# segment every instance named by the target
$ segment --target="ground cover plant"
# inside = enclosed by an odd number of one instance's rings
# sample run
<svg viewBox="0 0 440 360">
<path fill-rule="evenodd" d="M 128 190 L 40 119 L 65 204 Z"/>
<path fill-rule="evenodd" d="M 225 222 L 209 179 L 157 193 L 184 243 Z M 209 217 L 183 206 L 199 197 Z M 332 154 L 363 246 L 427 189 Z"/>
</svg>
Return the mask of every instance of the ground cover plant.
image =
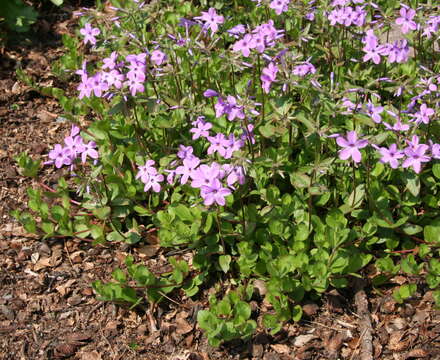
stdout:
<svg viewBox="0 0 440 360">
<path fill-rule="evenodd" d="M 250 338 L 257 327 L 249 301 L 262 293 L 273 310 L 264 315 L 264 325 L 273 335 L 282 328 L 283 322 L 302 319 L 301 300 L 316 297 L 330 288 L 347 288 L 366 266 L 374 271 L 372 285 L 379 288 L 397 273 L 423 274 L 439 303 L 440 266 L 438 259 L 440 152 L 438 114 L 439 59 L 438 42 L 440 21 L 439 6 L 431 2 L 363 1 L 249 1 L 197 3 L 120 1 L 111 1 L 114 16 L 110 18 L 98 10 L 86 9 L 79 15 L 77 38 L 63 37 L 67 52 L 52 69 L 61 78 L 77 82 L 77 97 L 69 98 L 58 88 L 38 89 L 59 99 L 72 126 L 63 143 L 55 146 L 41 163 L 70 170 L 70 177 L 61 179 L 55 188 L 29 189 L 29 211 L 14 214 L 28 230 L 46 237 L 74 237 L 97 242 L 125 242 L 133 246 L 144 241 L 149 233 L 157 234 L 162 246 L 169 249 L 170 272 L 157 275 L 128 256 L 125 268 L 116 270 L 110 283 L 94 282 L 95 290 L 103 300 L 154 305 L 179 293 L 196 298 L 201 290 L 219 282 L 227 285 L 211 295 L 209 308 L 198 312 L 198 320 L 212 345 L 237 338 Z M 24 175 L 37 176 L 40 164 L 23 155 L 17 159 Z M 409 283 L 394 292 L 395 299 L 403 303 L 421 284 Z"/>
</svg>

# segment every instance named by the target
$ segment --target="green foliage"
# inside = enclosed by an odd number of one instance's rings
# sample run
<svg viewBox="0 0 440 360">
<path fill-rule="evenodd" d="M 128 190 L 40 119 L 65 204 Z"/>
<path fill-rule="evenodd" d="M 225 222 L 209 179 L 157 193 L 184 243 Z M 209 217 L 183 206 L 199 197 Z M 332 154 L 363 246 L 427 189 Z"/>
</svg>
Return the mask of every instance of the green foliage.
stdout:
<svg viewBox="0 0 440 360">
<path fill-rule="evenodd" d="M 65 52 L 52 69 L 61 81 L 78 83 L 75 73 L 80 69 L 91 77 L 114 51 L 122 61 L 128 55 L 144 53 L 158 44 L 168 58 L 160 67 L 146 56 L 144 91 L 133 97 L 126 87 L 112 89 L 112 97 L 87 96 L 71 97 L 59 88 L 41 86 L 18 68 L 17 77 L 43 95 L 56 98 L 64 110 L 63 118 L 75 124 L 91 123 L 79 133 L 83 142 L 96 142 L 99 155 L 97 161 L 75 161 L 75 175 L 68 182 L 62 177 L 55 188 L 29 189 L 28 211 L 13 213 L 27 231 L 38 233 L 43 237 L 66 236 L 101 242 L 125 242 L 131 246 L 142 245 L 151 236 L 157 237 L 165 252 L 171 271 L 157 275 L 144 264 L 138 264 L 129 256 L 121 269 L 115 269 L 110 282 L 97 281 L 93 285 L 101 300 L 124 303 L 134 307 L 144 302 L 156 304 L 168 300 L 174 290 L 192 298 L 212 283 L 228 283 L 226 294 L 219 289 L 210 297 L 209 306 L 198 313 L 199 326 L 205 330 L 211 345 L 238 338 L 249 339 L 257 327 L 250 299 L 262 300 L 262 295 L 254 293 L 256 281 L 265 286 L 264 301 L 273 308 L 262 316 L 264 326 L 273 334 L 278 333 L 286 322 L 301 320 L 301 301 L 309 297 L 316 297 L 332 288 L 346 288 L 353 277 L 362 277 L 366 265 L 377 270 L 371 285 L 379 287 L 399 273 L 412 277 L 424 274 L 440 305 L 440 268 L 438 260 L 440 241 L 440 165 L 437 159 L 424 163 L 420 173 L 401 167 L 393 168 L 380 161 L 381 155 L 371 146 L 361 149 L 361 162 L 345 161 L 338 156 L 341 146 L 332 135 L 355 130 L 371 144 L 386 147 L 394 143 L 406 149 L 410 140 L 397 131 L 385 131 L 366 114 L 365 104 L 380 97 L 388 112 L 382 112 L 384 122 L 395 123 L 390 112 L 409 117 L 402 110 L 420 90 L 419 76 L 432 76 L 420 67 L 416 58 L 389 68 L 353 61 L 364 56 L 360 34 L 346 41 L 340 27 L 324 28 L 325 12 L 319 7 L 314 25 L 305 22 L 304 15 L 311 10 L 306 2 L 293 2 L 285 19 L 274 17 L 276 28 L 286 27 L 285 39 L 292 39 L 290 43 L 280 41 L 266 51 L 281 68 L 269 94 L 261 89 L 261 72 L 266 59 L 254 50 L 247 60 L 254 66 L 245 65 L 241 54 L 230 50 L 236 40 L 225 33 L 220 35 L 200 32 L 200 27 L 194 26 L 186 31 L 178 25 L 181 18 L 192 18 L 204 10 L 193 2 L 161 1 L 149 2 L 140 10 L 137 3 L 113 0 L 112 4 L 125 10 L 118 13 L 120 26 L 103 22 L 99 11 L 92 10 L 80 19 L 80 27 L 90 24 L 99 28 L 101 35 L 85 55 L 81 37 L 63 35 Z M 184 162 L 176 154 L 183 146 L 190 146 L 203 165 L 219 164 L 225 176 L 218 176 L 231 193 L 221 202 L 212 204 L 204 200 L 191 178 L 184 182 L 181 172 Z M 201 115 L 211 124 L 210 135 L 221 133 L 244 141 L 243 146 L 229 157 L 209 152 L 210 145 L 203 137 L 193 140 L 190 130 Z M 216 3 L 216 7 L 225 17 L 225 30 L 241 22 L 254 27 L 267 21 L 267 12 L 248 0 L 242 4 Z M 234 94 L 245 116 L 231 121 L 216 114 L 215 99 L 203 95 L 208 88 L 220 91 L 223 101 Z M 170 176 L 169 182 L 160 182 L 161 189 L 146 189 L 138 169 L 152 159 L 157 173 Z M 433 121 L 427 128 L 422 123 L 410 131 L 422 141 L 440 139 L 440 127 Z M 310 56 L 318 72 L 307 77 L 294 76 L 291 69 Z M 38 175 L 39 163 L 22 154 L 17 160 L 24 175 Z M 400 304 L 415 294 L 417 287 L 411 283 L 395 289 L 393 296 Z M 233 182 L 227 169 L 231 166 L 241 167 L 246 181 Z M 349 100 L 364 107 L 362 112 L 349 112 L 342 103 Z M 423 40 L 417 53 L 420 59 L 431 47 Z M 394 92 L 401 86 L 407 90 L 397 102 Z M 378 82 L 386 69 L 393 82 Z M 254 125 L 252 137 L 242 130 Z M 394 10 L 384 3 L 391 19 Z M 191 254 L 188 263 L 181 254 Z M 432 71 L 438 73 L 438 63 Z"/>
<path fill-rule="evenodd" d="M 28 152 L 23 152 L 18 156 L 14 158 L 17 163 L 19 167 L 19 172 L 22 176 L 35 178 L 37 175 L 40 167 L 41 161 L 42 160 L 34 160 L 26 153 Z"/>
<path fill-rule="evenodd" d="M 33 7 L 28 5 L 22 0 L 5 0 L 0 2 L 0 25 L 5 24 L 7 28 L 13 31 L 18 32 L 27 32 L 30 30 L 30 26 L 35 23 L 38 17 L 38 13 Z M 64 0 L 50 0 L 54 5 L 59 6 L 63 5 Z"/>
<path fill-rule="evenodd" d="M 251 307 L 248 302 L 252 293 L 248 288 L 240 287 L 235 291 L 230 291 L 220 300 L 214 295 L 209 298 L 210 307 L 209 310 L 202 310 L 198 312 L 197 319 L 200 327 L 207 332 L 208 341 L 211 346 L 219 346 L 224 341 L 228 341 L 239 338 L 246 340 L 250 338 L 254 332 L 257 326 L 256 322 L 251 319 Z"/>
<path fill-rule="evenodd" d="M 21 0 L 8 0 L 0 2 L 0 24 L 3 22 L 10 30 L 18 32 L 25 32 L 29 31 L 31 25 L 37 20 L 38 14 L 32 7 L 27 5 Z"/>
</svg>

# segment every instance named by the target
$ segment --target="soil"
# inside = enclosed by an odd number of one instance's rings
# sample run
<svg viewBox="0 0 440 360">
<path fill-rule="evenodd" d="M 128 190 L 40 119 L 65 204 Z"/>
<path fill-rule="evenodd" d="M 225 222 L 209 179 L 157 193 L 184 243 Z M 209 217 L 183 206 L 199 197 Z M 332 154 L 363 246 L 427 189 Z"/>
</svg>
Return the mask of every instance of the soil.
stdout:
<svg viewBox="0 0 440 360">
<path fill-rule="evenodd" d="M 0 359 L 81 359 L 86 360 L 115 359 L 180 360 L 238 359 L 286 360 L 291 359 L 440 359 L 440 312 L 434 308 L 432 294 L 419 277 L 395 276 L 385 288 L 374 289 L 365 282 L 342 291 L 330 290 L 319 300 L 302 303 L 304 316 L 300 322 L 286 324 L 281 332 L 273 336 L 260 328 L 252 340 L 231 342 L 217 349 L 208 346 L 206 339 L 196 323 L 197 311 L 206 307 L 209 288 L 197 300 L 191 300 L 178 293 L 170 295 L 168 301 L 154 308 L 146 305 L 133 309 L 112 303 L 98 301 L 90 284 L 96 280 L 109 280 L 111 272 L 123 263 L 128 253 L 156 270 L 164 266 L 164 249 L 155 246 L 154 238 L 150 239 L 150 244 L 131 247 L 121 244 L 95 246 L 75 239 L 56 239 L 44 241 L 26 232 L 9 214 L 11 210 L 26 208 L 26 188 L 32 186 L 51 185 L 63 172 L 50 166 L 44 166 L 38 181 L 20 176 L 14 157 L 26 150 L 34 158 L 43 158 L 54 144 L 60 142 L 71 126 L 62 121 L 62 111 L 55 99 L 43 96 L 17 80 L 15 69 L 20 66 L 41 84 L 48 85 L 57 81 L 50 71 L 50 64 L 63 53 L 60 35 L 73 30 L 75 22 L 71 13 L 83 4 L 72 2 L 60 9 L 49 7 L 33 29 L 34 39 L 15 41 L 10 37 L 8 45 L 0 50 L 0 313 Z M 408 282 L 419 284 L 417 293 L 403 304 L 396 304 L 391 295 L 395 287 Z M 263 313 L 272 310 L 258 295 L 252 303 L 255 316 L 260 324 Z"/>
</svg>

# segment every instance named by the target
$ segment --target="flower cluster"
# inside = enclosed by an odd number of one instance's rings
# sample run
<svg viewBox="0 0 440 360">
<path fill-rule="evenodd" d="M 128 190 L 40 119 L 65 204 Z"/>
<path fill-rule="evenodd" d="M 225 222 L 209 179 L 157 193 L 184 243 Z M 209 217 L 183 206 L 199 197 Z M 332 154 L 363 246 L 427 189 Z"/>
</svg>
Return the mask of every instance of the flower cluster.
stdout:
<svg viewBox="0 0 440 360">
<path fill-rule="evenodd" d="M 387 56 L 387 63 L 404 63 L 408 61 L 410 50 L 406 39 L 397 40 L 392 44 L 384 44 L 380 45 L 377 37 L 371 29 L 366 32 L 366 36 L 362 40 L 365 46 L 361 49 L 365 52 L 363 59 L 364 62 L 371 60 L 376 64 L 379 64 L 381 60 L 381 56 Z"/>
<path fill-rule="evenodd" d="M 266 48 L 274 46 L 277 40 L 283 36 L 284 30 L 277 30 L 274 26 L 274 20 L 269 20 L 268 22 L 258 26 L 249 34 L 247 34 L 241 39 L 234 43 L 232 50 L 234 52 L 241 52 L 243 56 L 247 57 L 250 55 L 250 51 L 254 49 L 259 53 L 263 53 Z"/>
<path fill-rule="evenodd" d="M 152 160 L 147 160 L 144 166 L 138 166 L 138 172 L 135 179 L 139 179 L 144 185 L 144 191 L 146 192 L 151 189 L 155 192 L 160 192 L 161 188 L 160 183 L 164 180 L 164 176 L 158 173 L 157 169 L 154 166 L 155 162 Z"/>
<path fill-rule="evenodd" d="M 161 66 L 167 59 L 167 55 L 157 48 L 149 54 L 145 53 L 135 54 L 130 54 L 125 57 L 124 61 L 118 61 L 118 54 L 113 51 L 109 57 L 103 59 L 103 64 L 100 70 L 93 75 L 89 75 L 86 68 L 86 62 L 83 63 L 82 69 L 75 72 L 81 76 L 81 82 L 77 88 L 80 92 L 78 97 L 81 99 L 84 97 L 90 97 L 93 95 L 97 97 L 106 96 L 112 96 L 109 92 L 112 87 L 117 91 L 127 88 L 132 96 L 145 91 L 144 84 L 147 78 L 148 66 Z"/>
<path fill-rule="evenodd" d="M 274 10 L 277 15 L 281 15 L 284 12 L 288 11 L 288 6 L 290 2 L 290 0 L 272 0 L 270 4 L 269 5 L 270 8 Z"/>
<path fill-rule="evenodd" d="M 96 143 L 92 141 L 85 144 L 83 138 L 79 135 L 80 129 L 76 126 L 73 125 L 69 136 L 64 139 L 64 147 L 60 144 L 56 144 L 53 149 L 49 152 L 48 156 L 50 160 L 44 163 L 47 164 L 54 164 L 56 168 L 60 168 L 65 165 L 70 165 L 72 170 L 77 159 L 81 158 L 82 163 L 86 163 L 87 157 L 89 157 L 95 160 L 100 156 L 96 150 Z"/>
<path fill-rule="evenodd" d="M 339 24 L 348 27 L 352 25 L 362 27 L 365 23 L 367 12 L 364 8 L 364 6 L 346 6 L 351 2 L 344 0 L 334 0 L 331 5 L 335 8 L 328 14 L 327 18 L 332 26 Z M 363 0 L 357 1 L 354 0 L 353 3 L 363 3 Z"/>
</svg>

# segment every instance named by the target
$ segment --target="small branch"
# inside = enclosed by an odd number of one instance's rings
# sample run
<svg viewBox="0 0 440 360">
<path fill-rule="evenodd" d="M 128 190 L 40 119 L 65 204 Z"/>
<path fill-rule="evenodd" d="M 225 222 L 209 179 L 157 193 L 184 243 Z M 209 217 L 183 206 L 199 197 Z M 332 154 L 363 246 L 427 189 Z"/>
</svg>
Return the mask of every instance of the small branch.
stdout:
<svg viewBox="0 0 440 360">
<path fill-rule="evenodd" d="M 361 334 L 359 341 L 360 341 L 360 360 L 373 360 L 373 352 L 372 333 L 373 331 L 370 314 L 368 307 L 368 301 L 364 290 L 365 282 L 357 278 L 355 287 L 356 291 L 355 296 L 355 302 L 357 309 L 357 313 L 359 317 L 360 332 Z"/>
</svg>

